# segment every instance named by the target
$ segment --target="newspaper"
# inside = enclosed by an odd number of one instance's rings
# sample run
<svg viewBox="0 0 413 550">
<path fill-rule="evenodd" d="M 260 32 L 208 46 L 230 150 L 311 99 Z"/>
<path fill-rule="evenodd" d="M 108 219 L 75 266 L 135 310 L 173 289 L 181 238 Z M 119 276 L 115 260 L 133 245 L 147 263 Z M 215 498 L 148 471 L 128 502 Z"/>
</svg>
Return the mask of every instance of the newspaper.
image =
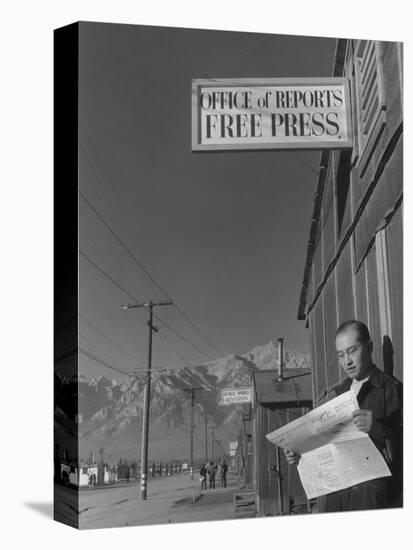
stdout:
<svg viewBox="0 0 413 550">
<path fill-rule="evenodd" d="M 295 452 L 301 455 L 298 466 L 298 470 L 307 498 L 314 498 L 370 480 L 392 475 L 383 457 L 367 434 L 359 430 L 353 421 L 352 413 L 359 408 L 356 396 L 351 389 L 335 398 L 266 436 L 270 441 L 281 448 Z"/>
</svg>

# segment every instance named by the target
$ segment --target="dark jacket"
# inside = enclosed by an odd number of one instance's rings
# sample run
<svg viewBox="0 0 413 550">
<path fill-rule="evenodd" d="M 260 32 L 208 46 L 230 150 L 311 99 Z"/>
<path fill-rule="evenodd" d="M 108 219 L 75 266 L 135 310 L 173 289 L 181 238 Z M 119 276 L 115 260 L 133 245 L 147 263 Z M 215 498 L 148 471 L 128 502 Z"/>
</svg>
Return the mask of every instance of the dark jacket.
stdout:
<svg viewBox="0 0 413 550">
<path fill-rule="evenodd" d="M 359 510 L 394 507 L 402 506 L 403 469 L 402 458 L 403 453 L 402 430 L 402 384 L 395 379 L 385 374 L 374 365 L 372 373 L 369 378 L 362 386 L 357 396 L 359 408 L 372 411 L 373 421 L 369 436 L 382 454 L 389 466 L 392 476 L 373 480 L 327 495 L 326 500 L 325 511 Z M 352 380 L 348 377 L 345 381 L 334 389 L 337 396 L 350 389 Z"/>
</svg>

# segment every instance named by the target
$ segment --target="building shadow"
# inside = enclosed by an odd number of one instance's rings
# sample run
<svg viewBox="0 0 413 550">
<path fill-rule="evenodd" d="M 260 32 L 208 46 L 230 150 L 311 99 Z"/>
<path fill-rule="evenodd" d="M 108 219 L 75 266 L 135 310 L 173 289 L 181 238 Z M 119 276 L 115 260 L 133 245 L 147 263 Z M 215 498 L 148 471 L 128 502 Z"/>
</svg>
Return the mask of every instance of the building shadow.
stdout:
<svg viewBox="0 0 413 550">
<path fill-rule="evenodd" d="M 22 503 L 28 508 L 50 519 L 53 519 L 53 503 L 51 502 L 26 502 Z"/>
</svg>

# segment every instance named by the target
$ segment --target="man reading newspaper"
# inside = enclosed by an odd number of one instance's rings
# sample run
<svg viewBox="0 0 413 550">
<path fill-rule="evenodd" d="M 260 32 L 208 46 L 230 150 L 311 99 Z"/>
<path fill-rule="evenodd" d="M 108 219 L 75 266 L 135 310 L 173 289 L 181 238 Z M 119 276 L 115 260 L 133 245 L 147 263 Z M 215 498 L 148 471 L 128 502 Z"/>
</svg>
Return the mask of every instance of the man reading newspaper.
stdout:
<svg viewBox="0 0 413 550">
<path fill-rule="evenodd" d="M 339 363 L 347 375 L 343 383 L 335 388 L 336 395 L 345 397 L 346 392 L 352 391 L 357 400 L 356 407 L 351 414 L 353 426 L 357 428 L 361 434 L 368 434 L 369 438 L 358 438 L 348 442 L 351 448 L 352 441 L 358 445 L 370 444 L 370 439 L 381 454 L 379 458 L 388 472 L 384 476 L 373 479 L 327 494 L 325 505 L 325 512 L 376 509 L 402 506 L 402 386 L 400 382 L 384 373 L 373 364 L 371 355 L 373 346 L 367 326 L 359 321 L 347 321 L 338 328 L 336 335 L 336 350 Z M 300 465 L 301 454 L 283 446 L 288 463 Z M 354 455 L 358 460 L 370 457 Z M 349 438 L 354 437 L 354 432 L 349 431 Z M 380 457 L 383 457 L 388 469 Z M 328 454 L 329 447 L 324 448 Z"/>
</svg>

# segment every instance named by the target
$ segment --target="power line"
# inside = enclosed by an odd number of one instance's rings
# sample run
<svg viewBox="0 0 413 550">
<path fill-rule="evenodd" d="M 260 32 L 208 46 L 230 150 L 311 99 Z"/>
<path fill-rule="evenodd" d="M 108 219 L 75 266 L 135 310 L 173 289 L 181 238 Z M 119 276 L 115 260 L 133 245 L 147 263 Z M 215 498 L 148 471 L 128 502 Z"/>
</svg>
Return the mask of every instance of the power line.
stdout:
<svg viewBox="0 0 413 550">
<path fill-rule="evenodd" d="M 91 203 L 83 193 L 79 189 L 79 194 L 85 201 L 91 209 L 105 226 L 117 241 L 122 247 L 130 256 L 145 274 L 151 281 L 164 295 L 167 299 L 171 299 L 158 283 L 155 280 L 152 276 L 143 265 L 136 257 L 130 249 L 120 238 Z"/>
<path fill-rule="evenodd" d="M 220 356 L 224 355 L 202 332 L 186 315 L 177 304 L 174 304 L 176 309 L 178 310 L 178 311 L 184 318 L 196 331 Z M 228 362 L 225 358 L 223 359 Z"/>
<path fill-rule="evenodd" d="M 136 297 L 134 296 L 126 289 L 99 266 L 98 264 L 82 251 L 79 248 L 79 254 L 83 257 L 92 265 L 102 274 L 132 299 L 138 301 Z"/>
<path fill-rule="evenodd" d="M 64 353 L 63 355 L 57 356 L 54 359 L 54 363 L 57 363 L 65 360 L 71 357 L 72 356 L 77 354 L 78 350 L 77 346 L 76 348 L 73 348 Z"/>
<path fill-rule="evenodd" d="M 271 38 L 272 37 L 265 37 L 259 39 L 252 43 L 242 48 L 238 51 L 225 58 L 224 59 L 220 64 L 223 64 L 240 54 L 254 47 L 260 43 L 267 40 Z"/>
<path fill-rule="evenodd" d="M 173 345 L 168 338 L 164 334 L 160 332 L 159 334 L 168 344 L 179 358 L 183 361 L 186 366 L 186 367 L 191 368 L 188 362 L 187 361 Z"/>
<path fill-rule="evenodd" d="M 292 152 L 291 151 L 287 151 L 291 156 L 297 160 L 303 165 L 305 166 L 315 174 L 316 174 L 318 177 L 320 173 L 310 165 L 302 159 L 296 155 Z"/>
<path fill-rule="evenodd" d="M 84 340 L 86 343 L 86 345 L 92 346 L 92 351 L 95 350 L 95 352 L 101 354 L 102 356 L 107 358 L 107 359 L 116 363 L 117 359 L 110 355 L 91 340 L 84 335 L 80 333 L 80 338 Z"/>
<path fill-rule="evenodd" d="M 211 71 L 217 67 L 222 65 L 229 61 L 231 59 L 252 48 L 260 43 L 270 39 L 270 38 L 274 38 L 271 36 L 267 36 L 262 38 L 261 38 L 245 46 L 233 53 L 228 56 L 222 60 L 213 64 L 209 70 L 206 74 L 210 73 Z"/>
<path fill-rule="evenodd" d="M 94 360 L 100 364 L 101 364 L 112 370 L 125 375 L 128 376 L 130 375 L 130 372 L 125 371 L 115 367 L 87 350 L 79 347 L 79 352 L 80 352 Z"/>
<path fill-rule="evenodd" d="M 154 313 L 154 317 L 172 332 L 207 358 L 211 361 L 216 361 L 220 366 L 226 367 L 217 360 L 213 358 L 193 343 L 158 316 Z M 95 262 L 90 258 L 83 252 L 79 249 L 79 253 L 88 261 L 102 274 L 107 278 L 120 289 L 128 295 L 129 297 L 137 302 L 140 302 L 137 298 L 107 273 Z"/>
<path fill-rule="evenodd" d="M 77 347 L 70 350 L 65 354 L 55 358 L 55 363 L 63 361 L 73 356 L 76 357 L 79 352 L 84 354 L 84 355 L 88 356 L 97 362 L 107 367 L 108 368 L 120 373 L 124 374 L 128 376 L 132 374 L 117 368 L 103 360 L 87 350 L 80 347 Z"/>
<path fill-rule="evenodd" d="M 155 286 L 163 293 L 165 297 L 172 301 L 168 294 L 139 260 L 133 252 L 123 241 L 107 222 L 104 218 L 83 193 L 79 190 L 81 196 L 99 219 L 110 232 L 117 241 Z M 224 358 L 224 354 L 211 341 L 184 312 L 175 302 L 174 306 L 179 313 L 218 355 L 222 357 L 229 367 L 231 362 Z M 232 58 L 244 52 L 262 42 L 272 38 L 272 36 L 265 36 L 242 48 L 222 60 L 220 64 L 225 63 Z M 201 353 L 210 360 L 215 361 L 222 366 L 224 365 L 201 350 L 191 342 L 182 336 L 165 322 L 157 317 L 164 325 Z M 302 159 L 293 153 L 289 152 L 293 157 L 317 175 L 320 173 Z M 84 132 L 93 148 L 100 163 L 101 161 L 96 147 L 84 126 L 83 122 L 81 122 Z M 130 296 L 132 295 L 112 279 L 111 280 L 120 288 Z M 93 169 L 86 154 L 86 158 L 92 171 Z M 105 172 L 104 174 L 106 181 L 110 183 Z M 123 232 L 127 233 L 122 222 Z M 88 258 L 91 263 L 96 266 L 90 258 Z M 123 218 L 120 218 L 121 223 Z"/>
<path fill-rule="evenodd" d="M 213 362 L 215 362 L 219 365 L 225 368 L 225 364 L 224 366 L 218 359 L 214 359 L 200 348 L 193 343 L 177 331 L 162 319 L 154 314 L 154 317 L 172 332 L 184 341 L 190 345 L 200 353 L 206 357 L 208 359 Z"/>
<path fill-rule="evenodd" d="M 91 209 L 109 231 L 114 236 L 117 241 L 135 262 L 136 264 L 145 274 L 151 281 L 163 294 L 168 300 L 172 301 L 171 297 L 168 294 L 154 278 L 145 267 L 137 258 L 136 256 L 109 225 L 103 217 L 91 203 L 83 193 L 79 189 L 79 193 Z M 208 338 L 182 310 L 177 304 L 173 305 L 182 316 L 196 331 L 220 356 L 224 355 Z M 230 363 L 225 360 L 228 364 Z"/>
<path fill-rule="evenodd" d="M 95 326 L 92 322 L 87 319 L 84 315 L 80 314 L 80 318 L 92 327 L 97 333 L 101 335 L 105 338 L 112 344 L 131 358 L 139 363 L 140 363 L 141 359 L 139 359 L 135 356 L 130 353 L 125 349 L 110 338 L 102 331 Z"/>
<path fill-rule="evenodd" d="M 98 363 L 101 364 L 110 369 L 125 375 L 128 376 L 135 375 L 137 373 L 147 376 L 147 370 L 141 370 L 135 369 L 128 372 L 117 368 L 103 360 L 87 350 L 80 347 L 78 351 L 94 360 Z M 151 369 L 155 372 L 163 369 Z"/>
<path fill-rule="evenodd" d="M 57 329 L 54 332 L 55 336 L 57 334 L 64 328 L 71 323 L 76 320 L 77 316 L 75 315 L 73 316 L 65 322 Z"/>
<path fill-rule="evenodd" d="M 68 351 L 65 355 L 55 358 L 55 363 L 63 361 L 73 356 L 76 357 L 79 352 L 90 358 L 95 361 L 95 362 L 104 366 L 107 368 L 128 376 L 134 375 L 137 373 L 142 375 L 142 376 L 147 374 L 147 370 L 143 370 L 134 369 L 131 371 L 127 372 L 117 368 L 85 349 L 79 347 Z M 151 369 L 157 374 L 165 369 L 157 368 Z"/>
<path fill-rule="evenodd" d="M 112 370 L 117 370 L 123 374 L 128 374 L 127 370 L 120 369 L 107 362 L 108 361 L 104 358 L 100 357 L 94 353 L 93 354 L 93 350 L 88 350 L 84 343 L 82 348 L 79 345 L 79 351 L 87 355 L 92 359 L 98 361 L 107 367 L 114 369 Z M 113 360 L 114 361 L 115 359 L 109 355 L 103 352 L 103 353 L 109 360 Z M 98 349 L 98 353 L 102 353 L 102 351 Z"/>
<path fill-rule="evenodd" d="M 59 344 L 58 349 L 59 353 L 62 353 L 65 347 L 69 345 L 68 344 L 72 342 L 72 340 L 76 339 L 78 335 L 78 333 L 77 333 L 75 334 L 74 334 L 69 338 L 63 342 L 64 343 Z"/>
<path fill-rule="evenodd" d="M 177 331 L 171 326 L 158 316 L 154 315 L 156 319 L 160 322 L 167 328 L 176 335 L 203 355 L 207 358 L 212 361 L 214 361 L 215 360 L 195 344 L 193 343 L 184 336 Z"/>
<path fill-rule="evenodd" d="M 96 174 L 87 154 L 86 153 L 85 157 L 90 167 L 92 173 L 95 178 L 98 185 L 95 186 L 95 189 L 106 191 L 106 196 L 115 213 L 117 208 L 121 215 L 118 216 L 120 225 L 122 228 L 126 237 L 128 233 L 123 222 L 128 222 L 126 225 L 131 229 L 132 233 L 146 260 L 149 261 L 141 241 L 135 228 L 125 214 L 116 195 L 113 192 L 111 188 L 111 182 L 104 165 L 100 154 L 97 147 L 93 141 L 83 121 L 79 118 L 79 123 L 91 146 L 94 152 L 95 156 L 98 160 L 98 164 L 102 175 L 107 184 L 106 189 L 105 186 L 99 185 L 99 178 Z"/>
</svg>

